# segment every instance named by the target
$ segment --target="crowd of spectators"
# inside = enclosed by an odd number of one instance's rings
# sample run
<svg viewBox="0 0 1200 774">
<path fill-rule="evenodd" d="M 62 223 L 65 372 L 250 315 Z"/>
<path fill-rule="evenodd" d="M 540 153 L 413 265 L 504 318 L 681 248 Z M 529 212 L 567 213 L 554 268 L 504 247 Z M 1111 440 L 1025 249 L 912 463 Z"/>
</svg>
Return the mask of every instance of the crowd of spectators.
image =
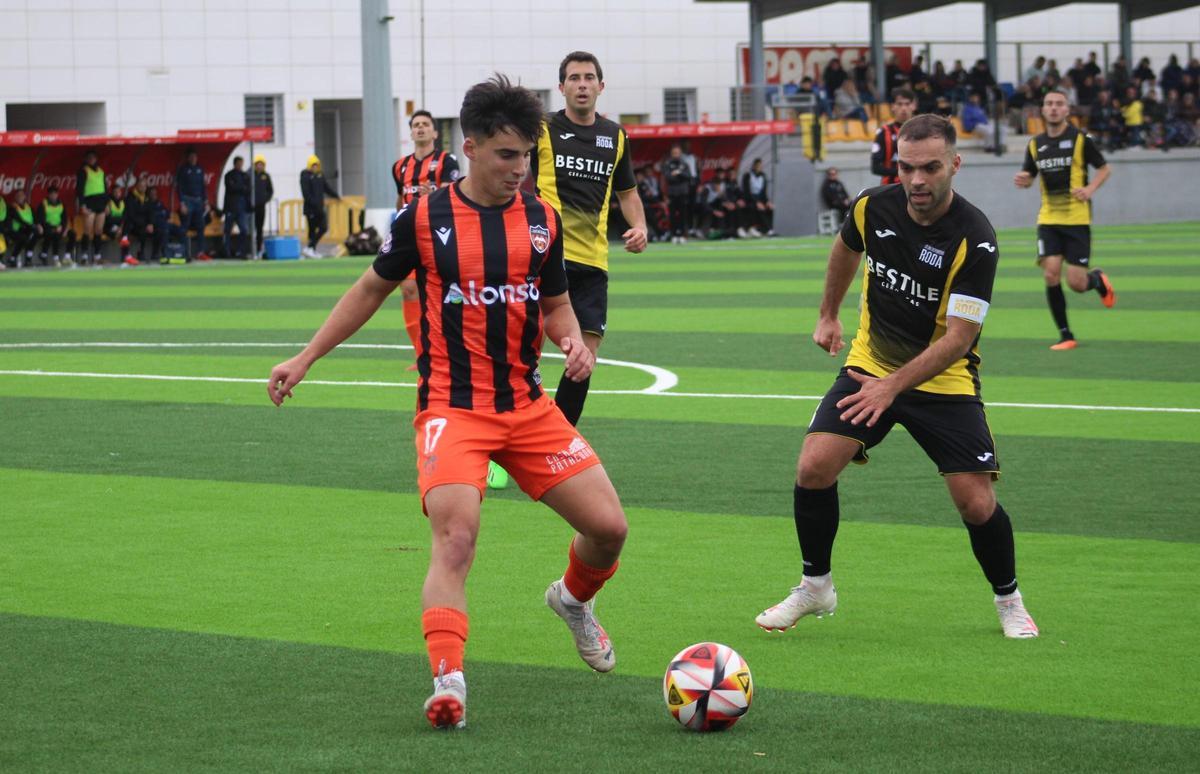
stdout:
<svg viewBox="0 0 1200 774">
<path fill-rule="evenodd" d="M 961 117 L 965 130 L 988 141 L 992 135 L 989 122 L 993 116 L 1006 115 L 1004 127 L 1022 135 L 1036 124 L 1043 95 L 1053 88 L 1065 91 L 1073 106 L 1075 121 L 1094 135 L 1109 150 L 1131 147 L 1169 148 L 1195 145 L 1200 137 L 1200 60 L 1193 58 L 1184 66 L 1174 54 L 1158 72 L 1145 56 L 1132 69 L 1122 56 L 1117 58 L 1105 72 L 1094 50 L 1063 71 L 1055 60 L 1040 55 L 1024 69 L 1017 84 L 999 84 L 985 59 L 978 60 L 968 69 L 959 58 L 949 68 L 939 59 L 928 68 L 924 57 L 918 54 L 906 69 L 890 53 L 885 64 L 886 95 L 877 93 L 875 67 L 863 56 L 847 69 L 837 57 L 829 62 L 815 79 L 808 76 L 778 87 L 783 96 L 811 94 L 817 113 L 834 120 L 868 122 L 872 105 L 885 101 L 895 88 L 907 88 L 916 95 L 916 112 Z"/>
<path fill-rule="evenodd" d="M 1022 80 L 1008 101 L 1008 118 L 1016 126 L 1039 114 L 1042 97 L 1051 89 L 1063 90 L 1072 104 L 1076 121 L 1087 129 L 1105 149 L 1114 150 L 1129 147 L 1168 149 L 1196 145 L 1200 127 L 1200 60 L 1193 58 L 1183 67 L 1176 55 L 1171 55 L 1160 71 L 1155 71 L 1148 57 L 1142 57 L 1132 70 L 1124 57 L 1116 57 L 1106 73 L 1097 60 L 1097 53 L 1092 51 L 1086 60 L 1078 57 L 1065 72 L 1060 70 L 1056 61 L 1040 56 L 1022 73 Z"/>
<path fill-rule="evenodd" d="M 722 239 L 741 239 L 774 236 L 773 222 L 774 207 L 769 194 L 769 184 L 761 159 L 754 159 L 750 167 L 739 179 L 735 168 L 714 169 L 708 178 L 702 182 L 697 161 L 685 144 L 672 145 L 669 155 L 659 162 L 642 166 L 634 170 L 639 194 L 646 214 L 650 240 L 686 243 L 689 238 Z"/>
</svg>

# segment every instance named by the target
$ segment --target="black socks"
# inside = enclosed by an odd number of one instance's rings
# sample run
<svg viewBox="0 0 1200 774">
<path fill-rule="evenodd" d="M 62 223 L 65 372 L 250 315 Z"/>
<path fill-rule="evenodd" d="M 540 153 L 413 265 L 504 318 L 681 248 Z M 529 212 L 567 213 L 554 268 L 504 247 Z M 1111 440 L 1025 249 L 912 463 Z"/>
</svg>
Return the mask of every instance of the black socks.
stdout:
<svg viewBox="0 0 1200 774">
<path fill-rule="evenodd" d="M 981 525 L 974 525 L 963 521 L 969 534 L 973 552 L 995 594 L 1000 595 L 1010 594 L 1018 590 L 1015 569 L 1015 552 L 1012 526 L 1008 515 L 998 502 L 990 520 Z"/>
<path fill-rule="evenodd" d="M 564 374 L 561 379 L 554 397 L 555 402 L 571 425 L 576 425 L 582 413 L 590 383 L 590 377 L 580 382 L 575 382 L 571 380 Z"/>
<path fill-rule="evenodd" d="M 839 522 L 839 502 L 836 482 L 827 489 L 808 489 L 797 485 L 794 490 L 794 518 L 804 566 L 803 571 L 804 576 L 821 576 L 830 573 L 831 553 Z"/>
<path fill-rule="evenodd" d="M 1046 286 L 1046 294 L 1050 310 L 1055 323 L 1058 328 L 1063 339 L 1069 339 L 1073 338 L 1068 326 L 1065 295 L 1060 284 Z"/>
</svg>

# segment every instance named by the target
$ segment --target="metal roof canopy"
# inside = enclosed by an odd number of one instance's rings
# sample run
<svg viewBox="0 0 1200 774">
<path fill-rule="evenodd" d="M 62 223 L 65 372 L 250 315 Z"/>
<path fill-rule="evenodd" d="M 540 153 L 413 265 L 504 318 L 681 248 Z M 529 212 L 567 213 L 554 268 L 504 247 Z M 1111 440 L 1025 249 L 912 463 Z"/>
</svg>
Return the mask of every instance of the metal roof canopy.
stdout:
<svg viewBox="0 0 1200 774">
<path fill-rule="evenodd" d="M 1195 0 L 1127 0 L 1122 3 L 1112 3 L 1126 6 L 1129 19 L 1133 21 L 1198 6 Z M 955 4 L 961 0 L 875 0 L 885 20 Z M 833 4 L 832 0 L 758 0 L 762 20 L 768 20 Z M 1004 2 L 994 2 L 996 19 L 1001 20 L 1071 4 L 1072 0 L 1008 0 Z M 748 0 L 694 0 L 702 3 L 725 2 L 744 2 Z"/>
<path fill-rule="evenodd" d="M 834 4 L 829 0 L 749 0 L 750 64 L 752 99 L 752 118 L 762 119 L 765 112 L 765 94 L 763 80 L 763 47 L 762 25 L 763 21 Z M 985 58 L 994 74 L 997 68 L 997 45 L 996 22 L 1071 4 L 1073 0 L 982 0 Z M 1198 6 L 1197 0 L 1117 0 L 1114 4 L 1119 8 L 1118 30 L 1120 49 L 1127 61 L 1132 59 L 1132 21 Z M 882 61 L 883 46 L 882 23 L 887 20 L 954 4 L 959 0 L 872 0 L 868 3 L 870 12 L 870 43 L 874 61 Z M 884 68 L 876 67 L 877 88 L 880 94 L 887 93 Z M 747 2 L 747 0 L 695 0 L 695 2 Z"/>
</svg>

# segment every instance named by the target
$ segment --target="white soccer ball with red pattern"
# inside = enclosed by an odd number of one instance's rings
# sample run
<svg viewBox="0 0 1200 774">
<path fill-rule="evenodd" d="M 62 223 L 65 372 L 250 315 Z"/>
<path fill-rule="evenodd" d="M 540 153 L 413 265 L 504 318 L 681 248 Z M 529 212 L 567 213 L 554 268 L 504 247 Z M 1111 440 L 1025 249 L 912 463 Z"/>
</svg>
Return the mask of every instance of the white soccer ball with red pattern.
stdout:
<svg viewBox="0 0 1200 774">
<path fill-rule="evenodd" d="M 730 647 L 718 643 L 702 642 L 683 649 L 671 661 L 664 676 L 663 689 L 664 699 L 672 716 L 686 728 L 696 731 L 720 731 L 731 727 L 748 711 L 753 695 L 753 684 L 749 667 L 739 654 Z"/>
</svg>

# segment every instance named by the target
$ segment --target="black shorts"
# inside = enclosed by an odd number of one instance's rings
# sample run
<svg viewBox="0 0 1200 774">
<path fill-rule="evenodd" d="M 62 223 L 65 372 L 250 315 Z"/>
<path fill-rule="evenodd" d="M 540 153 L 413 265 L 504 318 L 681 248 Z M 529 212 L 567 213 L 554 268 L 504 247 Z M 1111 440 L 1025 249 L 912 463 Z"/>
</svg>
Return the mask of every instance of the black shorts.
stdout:
<svg viewBox="0 0 1200 774">
<path fill-rule="evenodd" d="M 863 445 L 852 461 L 864 465 L 868 460 L 867 450 L 880 443 L 897 422 L 903 426 L 937 466 L 942 475 L 961 473 L 991 473 L 996 477 L 1000 470 L 993 438 L 987 423 L 983 405 L 981 401 L 911 391 L 900 394 L 873 427 L 854 425 L 839 419 L 844 410 L 835 405 L 843 398 L 859 391 L 860 385 L 849 376 L 844 367 L 814 413 L 807 432 L 837 435 L 857 441 Z"/>
<path fill-rule="evenodd" d="M 84 197 L 83 204 L 85 208 L 95 214 L 103 214 L 107 211 L 107 207 L 109 199 L 106 193 Z"/>
<path fill-rule="evenodd" d="M 603 338 L 606 330 L 607 308 L 608 273 L 597 267 L 567 261 L 565 264 L 569 290 L 569 297 L 582 332 L 590 333 Z"/>
<path fill-rule="evenodd" d="M 1084 267 L 1088 267 L 1090 258 L 1090 225 L 1037 225 L 1038 262 L 1049 256 L 1062 255 L 1068 264 Z"/>
</svg>

